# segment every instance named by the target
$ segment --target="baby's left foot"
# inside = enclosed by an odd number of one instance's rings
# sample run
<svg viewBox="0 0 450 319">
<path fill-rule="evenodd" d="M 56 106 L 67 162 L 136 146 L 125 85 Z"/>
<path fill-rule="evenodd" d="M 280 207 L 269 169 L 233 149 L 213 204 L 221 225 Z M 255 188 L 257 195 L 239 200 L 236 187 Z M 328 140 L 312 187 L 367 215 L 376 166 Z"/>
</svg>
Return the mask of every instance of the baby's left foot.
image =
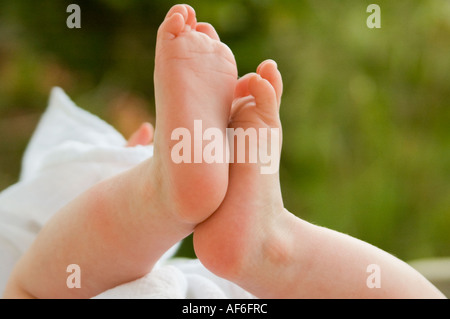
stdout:
<svg viewBox="0 0 450 319">
<path fill-rule="evenodd" d="M 174 5 L 159 28 L 156 46 L 154 80 L 155 84 L 156 126 L 154 143 L 155 151 L 149 175 L 153 179 L 157 179 L 157 188 L 160 192 L 159 197 L 166 207 L 167 212 L 184 221 L 196 224 L 204 220 L 217 209 L 225 195 L 228 181 L 228 165 L 224 160 L 207 164 L 202 156 L 204 148 L 196 139 L 197 131 L 195 123 L 201 123 L 201 135 L 209 128 L 219 130 L 224 137 L 228 122 L 234 89 L 237 81 L 237 70 L 233 53 L 219 38 L 213 26 L 207 23 L 198 23 L 194 9 L 187 5 Z M 182 138 L 176 134 L 180 130 L 187 130 L 194 141 L 194 145 L 190 150 L 175 151 Z M 180 159 L 181 152 L 184 160 Z"/>
</svg>

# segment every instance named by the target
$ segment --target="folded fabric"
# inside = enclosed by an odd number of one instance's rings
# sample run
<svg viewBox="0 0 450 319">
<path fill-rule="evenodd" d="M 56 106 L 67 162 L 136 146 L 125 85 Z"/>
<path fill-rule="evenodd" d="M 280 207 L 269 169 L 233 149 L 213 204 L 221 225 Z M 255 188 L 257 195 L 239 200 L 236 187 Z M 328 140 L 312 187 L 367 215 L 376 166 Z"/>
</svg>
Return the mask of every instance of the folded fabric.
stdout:
<svg viewBox="0 0 450 319">
<path fill-rule="evenodd" d="M 0 193 L 0 294 L 2 294 L 11 271 L 18 259 L 29 247 L 44 224 L 63 206 L 96 183 L 130 168 L 153 155 L 153 146 L 125 147 L 126 139 L 111 126 L 96 116 L 76 106 L 60 88 L 54 88 L 51 93 L 48 107 L 44 113 L 28 145 L 23 158 L 20 178 L 17 183 Z M 233 284 L 217 277 L 204 268 L 198 260 L 172 259 L 179 244 L 176 244 L 159 261 L 152 272 L 140 279 L 117 287 L 100 294 L 95 298 L 253 298 L 250 294 Z"/>
</svg>

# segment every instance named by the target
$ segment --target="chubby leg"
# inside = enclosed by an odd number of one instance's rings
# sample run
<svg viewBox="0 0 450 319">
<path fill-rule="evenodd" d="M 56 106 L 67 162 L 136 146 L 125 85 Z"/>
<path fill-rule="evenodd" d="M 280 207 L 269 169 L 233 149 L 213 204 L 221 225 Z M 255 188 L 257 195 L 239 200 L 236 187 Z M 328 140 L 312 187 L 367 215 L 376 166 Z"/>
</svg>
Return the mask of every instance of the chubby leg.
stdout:
<svg viewBox="0 0 450 319">
<path fill-rule="evenodd" d="M 205 23 L 197 23 L 194 10 L 186 5 L 176 5 L 168 13 L 158 32 L 155 69 L 156 129 L 154 139 L 154 156 L 130 170 L 95 185 L 59 211 L 41 231 L 30 249 L 16 265 L 5 293 L 5 297 L 68 298 L 89 298 L 117 285 L 134 280 L 148 273 L 160 257 L 171 247 L 192 232 L 196 224 L 204 220 L 218 208 L 225 195 L 228 181 L 228 163 L 215 163 L 175 164 L 170 153 L 174 143 L 170 136 L 174 129 L 182 127 L 192 131 L 194 120 L 202 120 L 204 128 L 214 127 L 225 132 L 229 117 L 229 111 L 237 78 L 237 71 L 232 53 L 219 39 L 212 26 Z M 81 288 L 68 289 L 66 282 L 68 276 L 67 265 L 76 264 L 81 268 Z M 152 138 L 152 128 L 145 124 L 131 137 L 128 146 L 148 143 Z"/>
<path fill-rule="evenodd" d="M 236 283 L 256 296 L 262 298 L 438 298 L 443 295 L 418 273 L 406 264 L 378 248 L 344 234 L 310 224 L 293 215 L 284 208 L 280 188 L 278 172 L 271 174 L 261 174 L 262 163 L 235 163 L 230 164 L 230 175 L 227 195 L 218 210 L 208 219 L 196 227 L 194 234 L 194 245 L 197 256 L 206 267 L 213 272 Z M 236 88 L 231 118 L 231 127 L 247 129 L 252 128 L 281 128 L 278 112 L 282 90 L 282 81 L 276 65 L 273 61 L 265 61 L 258 67 L 257 72 L 241 78 Z M 370 275 L 371 265 L 376 265 L 381 272 L 381 286 L 377 289 L 367 284 Z M 253 148 L 262 146 L 259 139 L 258 144 L 246 145 L 247 153 Z"/>
</svg>

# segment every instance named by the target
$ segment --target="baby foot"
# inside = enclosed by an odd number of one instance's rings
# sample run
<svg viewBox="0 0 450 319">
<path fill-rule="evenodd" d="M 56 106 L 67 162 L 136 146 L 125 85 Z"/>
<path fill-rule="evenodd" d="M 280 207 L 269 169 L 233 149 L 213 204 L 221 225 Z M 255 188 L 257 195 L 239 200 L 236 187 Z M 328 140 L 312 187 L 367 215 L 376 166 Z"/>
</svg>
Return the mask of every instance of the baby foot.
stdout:
<svg viewBox="0 0 450 319">
<path fill-rule="evenodd" d="M 275 271 L 281 267 L 270 266 L 288 262 L 289 257 L 288 250 L 291 244 L 285 241 L 279 230 L 289 226 L 288 219 L 279 217 L 285 215 L 281 193 L 278 172 L 274 174 L 261 174 L 260 170 L 262 163 L 257 164 L 245 163 L 234 163 L 230 165 L 229 187 L 225 198 L 218 210 L 208 219 L 196 227 L 194 234 L 194 244 L 196 255 L 209 270 L 240 285 L 253 291 L 255 287 L 249 287 L 245 284 L 251 285 L 261 280 L 251 280 L 251 278 L 265 278 L 264 271 Z M 282 130 L 278 113 L 282 91 L 282 79 L 275 62 L 269 60 L 264 62 L 258 67 L 257 72 L 246 75 L 239 80 L 236 87 L 231 117 L 232 121 L 230 125 L 234 128 L 273 128 Z M 247 145 L 247 152 L 253 147 L 260 147 L 260 145 Z"/>
<path fill-rule="evenodd" d="M 164 202 L 171 205 L 170 209 L 188 222 L 197 223 L 204 220 L 219 206 L 225 195 L 228 182 L 228 165 L 225 160 L 220 163 L 190 163 L 176 163 L 172 157 L 171 150 L 178 141 L 171 138 L 175 129 L 185 128 L 194 136 L 194 120 L 201 120 L 203 130 L 210 128 L 221 129 L 225 140 L 225 131 L 228 123 L 230 108 L 237 79 L 237 69 L 233 54 L 229 48 L 221 42 L 214 28 L 209 23 L 197 23 L 194 9 L 187 5 L 175 5 L 168 13 L 158 32 L 154 73 L 156 108 L 156 128 L 154 142 L 155 153 L 153 164 L 153 174 L 159 174 L 157 179 L 163 182 L 159 185 Z"/>
</svg>

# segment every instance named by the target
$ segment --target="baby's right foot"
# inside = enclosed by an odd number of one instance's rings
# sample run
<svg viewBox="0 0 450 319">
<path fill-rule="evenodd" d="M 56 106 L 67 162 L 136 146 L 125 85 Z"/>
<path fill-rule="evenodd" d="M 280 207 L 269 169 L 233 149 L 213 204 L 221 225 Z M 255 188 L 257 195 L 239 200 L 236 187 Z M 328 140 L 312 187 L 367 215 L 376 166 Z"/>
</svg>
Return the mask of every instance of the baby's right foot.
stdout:
<svg viewBox="0 0 450 319">
<path fill-rule="evenodd" d="M 220 207 L 209 219 L 197 226 L 194 232 L 194 247 L 198 258 L 212 272 L 236 283 L 254 294 L 260 290 L 256 283 L 260 283 L 262 278 L 268 281 L 277 278 L 278 272 L 285 270 L 290 261 L 290 250 L 293 244 L 289 235 L 289 231 L 295 222 L 291 214 L 284 210 L 280 187 L 278 170 L 272 174 L 261 174 L 262 163 L 230 163 L 229 189 Z M 269 134 L 279 133 L 275 141 L 277 148 L 269 147 L 277 153 L 270 156 L 279 156 L 281 141 L 281 125 L 278 112 L 282 90 L 282 79 L 274 61 L 265 61 L 258 67 L 257 74 L 251 73 L 238 80 L 232 111 L 230 126 L 235 129 L 271 129 Z M 261 145 L 246 143 L 246 154 L 255 148 L 259 149 Z M 273 289 L 271 297 L 283 295 Z M 260 139 L 258 143 L 265 142 Z"/>
<path fill-rule="evenodd" d="M 158 188 L 162 201 L 168 205 L 169 210 L 175 213 L 184 220 L 195 224 L 201 222 L 217 209 L 225 195 L 228 182 L 228 165 L 225 160 L 219 163 L 194 163 L 194 157 L 191 155 L 191 163 L 175 163 L 172 157 L 172 148 L 180 141 L 171 139 L 175 129 L 186 128 L 194 137 L 194 121 L 200 119 L 203 131 L 209 128 L 216 128 L 223 132 L 224 141 L 237 75 L 236 64 L 231 50 L 220 41 L 213 27 L 206 23 L 197 23 L 194 10 L 189 5 L 175 5 L 169 12 L 159 29 L 156 50 L 154 82 L 155 82 L 156 114 L 156 127 L 154 143 L 155 151 L 151 167 L 152 178 L 158 180 Z M 194 153 L 194 142 L 190 150 Z"/>
</svg>

